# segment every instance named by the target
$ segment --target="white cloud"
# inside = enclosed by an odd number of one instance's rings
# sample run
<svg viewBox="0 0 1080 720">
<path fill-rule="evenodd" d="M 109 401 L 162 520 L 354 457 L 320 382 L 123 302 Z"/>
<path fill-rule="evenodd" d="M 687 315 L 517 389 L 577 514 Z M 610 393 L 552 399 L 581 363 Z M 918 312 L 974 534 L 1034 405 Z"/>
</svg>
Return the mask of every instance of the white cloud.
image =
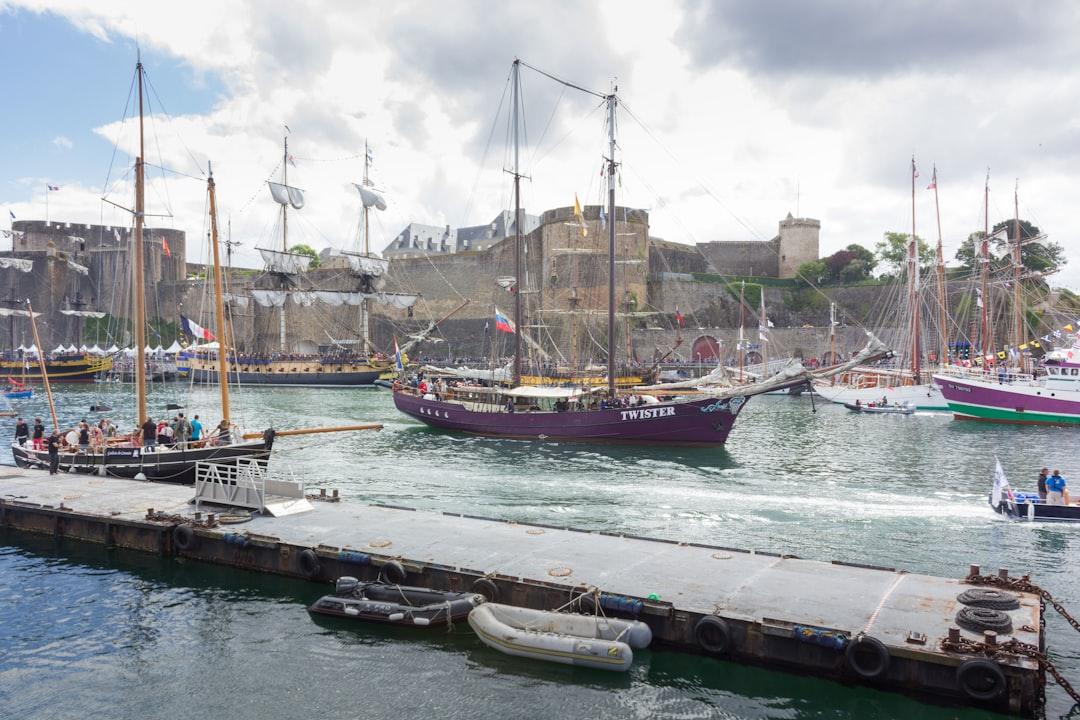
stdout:
<svg viewBox="0 0 1080 720">
<path fill-rule="evenodd" d="M 1080 101 L 1080 71 L 1073 62 L 1044 63 L 1041 58 L 1075 59 L 1079 45 L 1058 28 L 1069 24 L 1020 13 L 1022 33 L 999 32 L 992 49 L 974 59 L 963 48 L 984 45 L 943 5 L 932 23 L 893 23 L 863 11 L 839 32 L 820 39 L 800 35 L 798 17 L 781 25 L 739 3 L 685 9 L 678 5 L 604 0 L 597 5 L 457 3 L 437 19 L 423 2 L 359 6 L 325 1 L 302 6 L 237 0 L 179 5 L 143 5 L 27 0 L 30 10 L 60 14 L 88 33 L 112 41 L 138 37 L 145 55 L 166 54 L 223 79 L 225 95 L 205 114 L 158 119 L 149 159 L 192 175 L 213 159 L 224 221 L 230 214 L 242 261 L 257 263 L 253 248 L 280 243 L 280 226 L 263 183 L 281 158 L 282 124 L 292 128 L 290 182 L 307 190 L 308 206 L 289 217 L 291 241 L 345 247 L 355 242 L 359 203 L 349 183 L 360 176 L 363 140 L 370 139 L 391 207 L 377 217 L 373 231 L 385 245 L 408 220 L 451 225 L 485 222 L 511 202 L 504 167 L 505 115 L 481 168 L 496 109 L 513 56 L 603 92 L 615 81 L 627 103 L 619 121 L 624 166 L 621 202 L 651 208 L 654 235 L 681 242 L 770 237 L 788 210 L 821 219 L 823 252 L 857 242 L 871 247 L 884 231 L 910 227 L 908 163 L 915 153 L 924 179 L 935 161 L 941 178 L 943 235 L 950 255 L 963 237 L 981 226 L 982 177 L 992 167 L 991 222 L 1009 215 L 1014 178 L 1020 178 L 1022 212 L 1058 241 L 1080 231 L 1072 208 L 1080 126 L 1067 112 Z M 524 70 L 529 139 L 545 138 L 539 153 L 527 148 L 526 206 L 533 211 L 571 203 L 574 194 L 595 203 L 604 142 L 602 118 L 592 100 Z M 172 209 L 174 225 L 189 231 L 189 248 L 201 247 L 205 189 L 200 182 L 174 176 L 165 187 L 155 169 L 147 192 L 151 213 Z M 99 221 L 101 206 L 90 188 L 82 195 L 65 187 L 64 211 L 81 221 Z M 935 236 L 931 193 L 918 193 L 920 234 Z M 131 173 L 121 166 L 110 198 L 129 205 Z M 1016 17 L 1010 3 L 990 4 L 979 25 L 995 27 L 994 12 Z M 136 149 L 131 123 L 124 124 L 121 142 L 129 166 Z M 1074 255 L 1060 282 L 1080 286 L 1080 256 Z M 94 90 L 124 96 L 129 78 L 123 75 Z M 110 147 L 121 128 L 118 121 L 96 129 Z M 861 23 L 888 42 L 858 42 Z M 826 3 L 815 27 L 831 27 L 828 15 L 839 7 Z M 718 48 L 717 20 L 730 44 Z M 156 85 L 167 107 L 171 88 Z"/>
<path fill-rule="evenodd" d="M 67 137 L 63 135 L 58 135 L 52 139 L 52 145 L 59 150 L 69 150 L 73 148 L 73 142 Z"/>
</svg>

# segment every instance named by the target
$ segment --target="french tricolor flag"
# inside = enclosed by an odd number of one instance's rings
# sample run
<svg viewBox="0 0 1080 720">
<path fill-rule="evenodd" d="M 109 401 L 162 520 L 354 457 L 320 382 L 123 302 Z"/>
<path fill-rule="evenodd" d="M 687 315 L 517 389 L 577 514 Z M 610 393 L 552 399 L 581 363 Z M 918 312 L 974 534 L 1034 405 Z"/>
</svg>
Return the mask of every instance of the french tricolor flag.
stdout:
<svg viewBox="0 0 1080 720">
<path fill-rule="evenodd" d="M 185 316 L 181 316 L 182 328 L 185 333 L 195 338 L 210 341 L 212 341 L 216 339 L 211 331 L 200 326 L 196 323 Z"/>
<path fill-rule="evenodd" d="M 495 326 L 497 331 L 509 333 L 516 333 L 516 329 L 513 322 L 497 308 L 495 308 Z"/>
</svg>

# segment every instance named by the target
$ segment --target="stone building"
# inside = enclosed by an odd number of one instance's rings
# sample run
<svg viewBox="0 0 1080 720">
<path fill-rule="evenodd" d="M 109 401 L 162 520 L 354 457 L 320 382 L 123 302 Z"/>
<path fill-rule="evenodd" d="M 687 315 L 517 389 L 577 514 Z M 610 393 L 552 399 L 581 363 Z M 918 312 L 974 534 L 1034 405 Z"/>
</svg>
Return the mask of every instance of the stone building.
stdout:
<svg viewBox="0 0 1080 720">
<path fill-rule="evenodd" d="M 819 259 L 820 220 L 808 218 L 795 218 L 789 213 L 779 224 L 778 234 L 769 241 L 717 241 L 697 244 L 698 249 L 710 265 L 710 272 L 732 275 L 785 278 L 795 278 L 797 269 L 802 263 Z"/>
<path fill-rule="evenodd" d="M 384 257 L 391 258 L 421 257 L 429 255 L 440 255 L 485 250 L 516 233 L 512 211 L 503 210 L 490 223 L 453 229 L 450 225 L 436 226 L 419 223 L 410 223 L 401 231 L 382 253 Z M 540 218 L 522 211 L 522 233 L 527 234 L 537 227 Z"/>
</svg>

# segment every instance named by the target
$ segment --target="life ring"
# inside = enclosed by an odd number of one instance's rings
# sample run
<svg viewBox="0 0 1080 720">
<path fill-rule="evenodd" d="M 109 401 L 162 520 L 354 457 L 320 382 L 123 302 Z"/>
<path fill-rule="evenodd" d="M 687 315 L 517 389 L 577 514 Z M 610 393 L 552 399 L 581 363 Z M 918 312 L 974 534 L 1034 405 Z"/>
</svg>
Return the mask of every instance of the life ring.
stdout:
<svg viewBox="0 0 1080 720">
<path fill-rule="evenodd" d="M 477 579 L 471 586 L 471 592 L 482 595 L 486 598 L 488 602 L 498 602 L 500 593 L 497 585 L 490 579 L 485 577 Z"/>
<path fill-rule="evenodd" d="M 385 563 L 380 570 L 379 574 L 381 578 L 393 584 L 403 584 L 406 579 L 406 571 L 400 562 L 392 560 Z"/>
<path fill-rule="evenodd" d="M 891 658 L 887 648 L 880 640 L 866 635 L 860 635 L 850 642 L 845 652 L 845 658 L 848 668 L 861 678 L 871 680 L 885 675 L 888 670 Z"/>
<path fill-rule="evenodd" d="M 313 578 L 319 573 L 320 567 L 319 558 L 313 550 L 309 549 L 305 549 L 299 553 L 299 565 L 301 573 L 308 578 Z"/>
<path fill-rule="evenodd" d="M 964 693 L 972 699 L 980 701 L 989 701 L 997 699 L 1005 692 L 1007 684 L 1005 675 L 997 664 L 987 659 L 976 658 L 966 660 L 957 668 L 956 675 L 957 684 Z"/>
<path fill-rule="evenodd" d="M 728 623 L 724 620 L 714 615 L 705 615 L 694 626 L 694 637 L 697 643 L 705 650 L 711 654 L 722 655 L 728 652 L 732 643 L 731 633 Z"/>
<path fill-rule="evenodd" d="M 190 551 L 196 546 L 196 538 L 193 529 L 190 525 L 178 525 L 173 528 L 172 536 L 175 547 L 182 551 Z"/>
</svg>

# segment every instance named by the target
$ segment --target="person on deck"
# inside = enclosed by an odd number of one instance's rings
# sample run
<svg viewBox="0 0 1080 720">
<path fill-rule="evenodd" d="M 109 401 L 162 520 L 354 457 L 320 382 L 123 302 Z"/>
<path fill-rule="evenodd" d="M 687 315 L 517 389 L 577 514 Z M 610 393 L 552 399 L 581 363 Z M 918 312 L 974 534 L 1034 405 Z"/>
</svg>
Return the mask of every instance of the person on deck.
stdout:
<svg viewBox="0 0 1080 720">
<path fill-rule="evenodd" d="M 90 435 L 91 447 L 96 451 L 102 450 L 105 446 L 106 442 L 104 433 L 99 425 L 94 425 L 90 427 Z"/>
<path fill-rule="evenodd" d="M 84 454 L 88 452 L 90 444 L 90 434 L 89 427 L 86 421 L 84 420 L 78 424 L 78 452 Z"/>
<path fill-rule="evenodd" d="M 229 425 L 227 421 L 223 419 L 218 425 L 216 429 L 216 445 L 227 445 L 231 444 L 231 433 Z"/>
<path fill-rule="evenodd" d="M 1046 481 L 1047 493 L 1047 503 L 1050 505 L 1064 505 L 1064 493 L 1066 486 L 1066 481 L 1060 474 L 1059 469 L 1054 469 L 1053 474 L 1048 477 Z"/>
<path fill-rule="evenodd" d="M 203 428 L 198 415 L 194 415 L 190 424 L 191 428 L 190 439 L 194 442 L 202 440 L 202 430 Z"/>
<path fill-rule="evenodd" d="M 141 427 L 142 433 L 142 444 L 144 448 L 154 448 L 157 443 L 157 425 L 152 419 L 148 417 Z"/>
<path fill-rule="evenodd" d="M 33 429 L 32 443 L 33 449 L 38 451 L 45 450 L 45 429 L 41 418 L 35 418 Z"/>
<path fill-rule="evenodd" d="M 50 475 L 54 475 L 58 474 L 59 464 L 59 454 L 61 438 L 58 432 L 54 430 L 47 439 L 47 445 L 49 460 L 49 469 Z"/>
<path fill-rule="evenodd" d="M 177 417 L 177 422 L 175 432 L 175 438 L 177 443 L 182 446 L 185 446 L 190 438 L 192 430 L 191 424 L 186 418 L 183 413 L 179 413 Z"/>
<path fill-rule="evenodd" d="M 1047 498 L 1047 479 L 1049 472 L 1048 468 L 1044 467 L 1040 471 L 1037 481 L 1037 487 L 1039 498 L 1041 501 L 1045 502 Z"/>
<path fill-rule="evenodd" d="M 22 417 L 18 417 L 15 429 L 15 442 L 21 446 L 25 446 L 26 442 L 29 437 L 29 427 L 26 422 Z"/>
</svg>

